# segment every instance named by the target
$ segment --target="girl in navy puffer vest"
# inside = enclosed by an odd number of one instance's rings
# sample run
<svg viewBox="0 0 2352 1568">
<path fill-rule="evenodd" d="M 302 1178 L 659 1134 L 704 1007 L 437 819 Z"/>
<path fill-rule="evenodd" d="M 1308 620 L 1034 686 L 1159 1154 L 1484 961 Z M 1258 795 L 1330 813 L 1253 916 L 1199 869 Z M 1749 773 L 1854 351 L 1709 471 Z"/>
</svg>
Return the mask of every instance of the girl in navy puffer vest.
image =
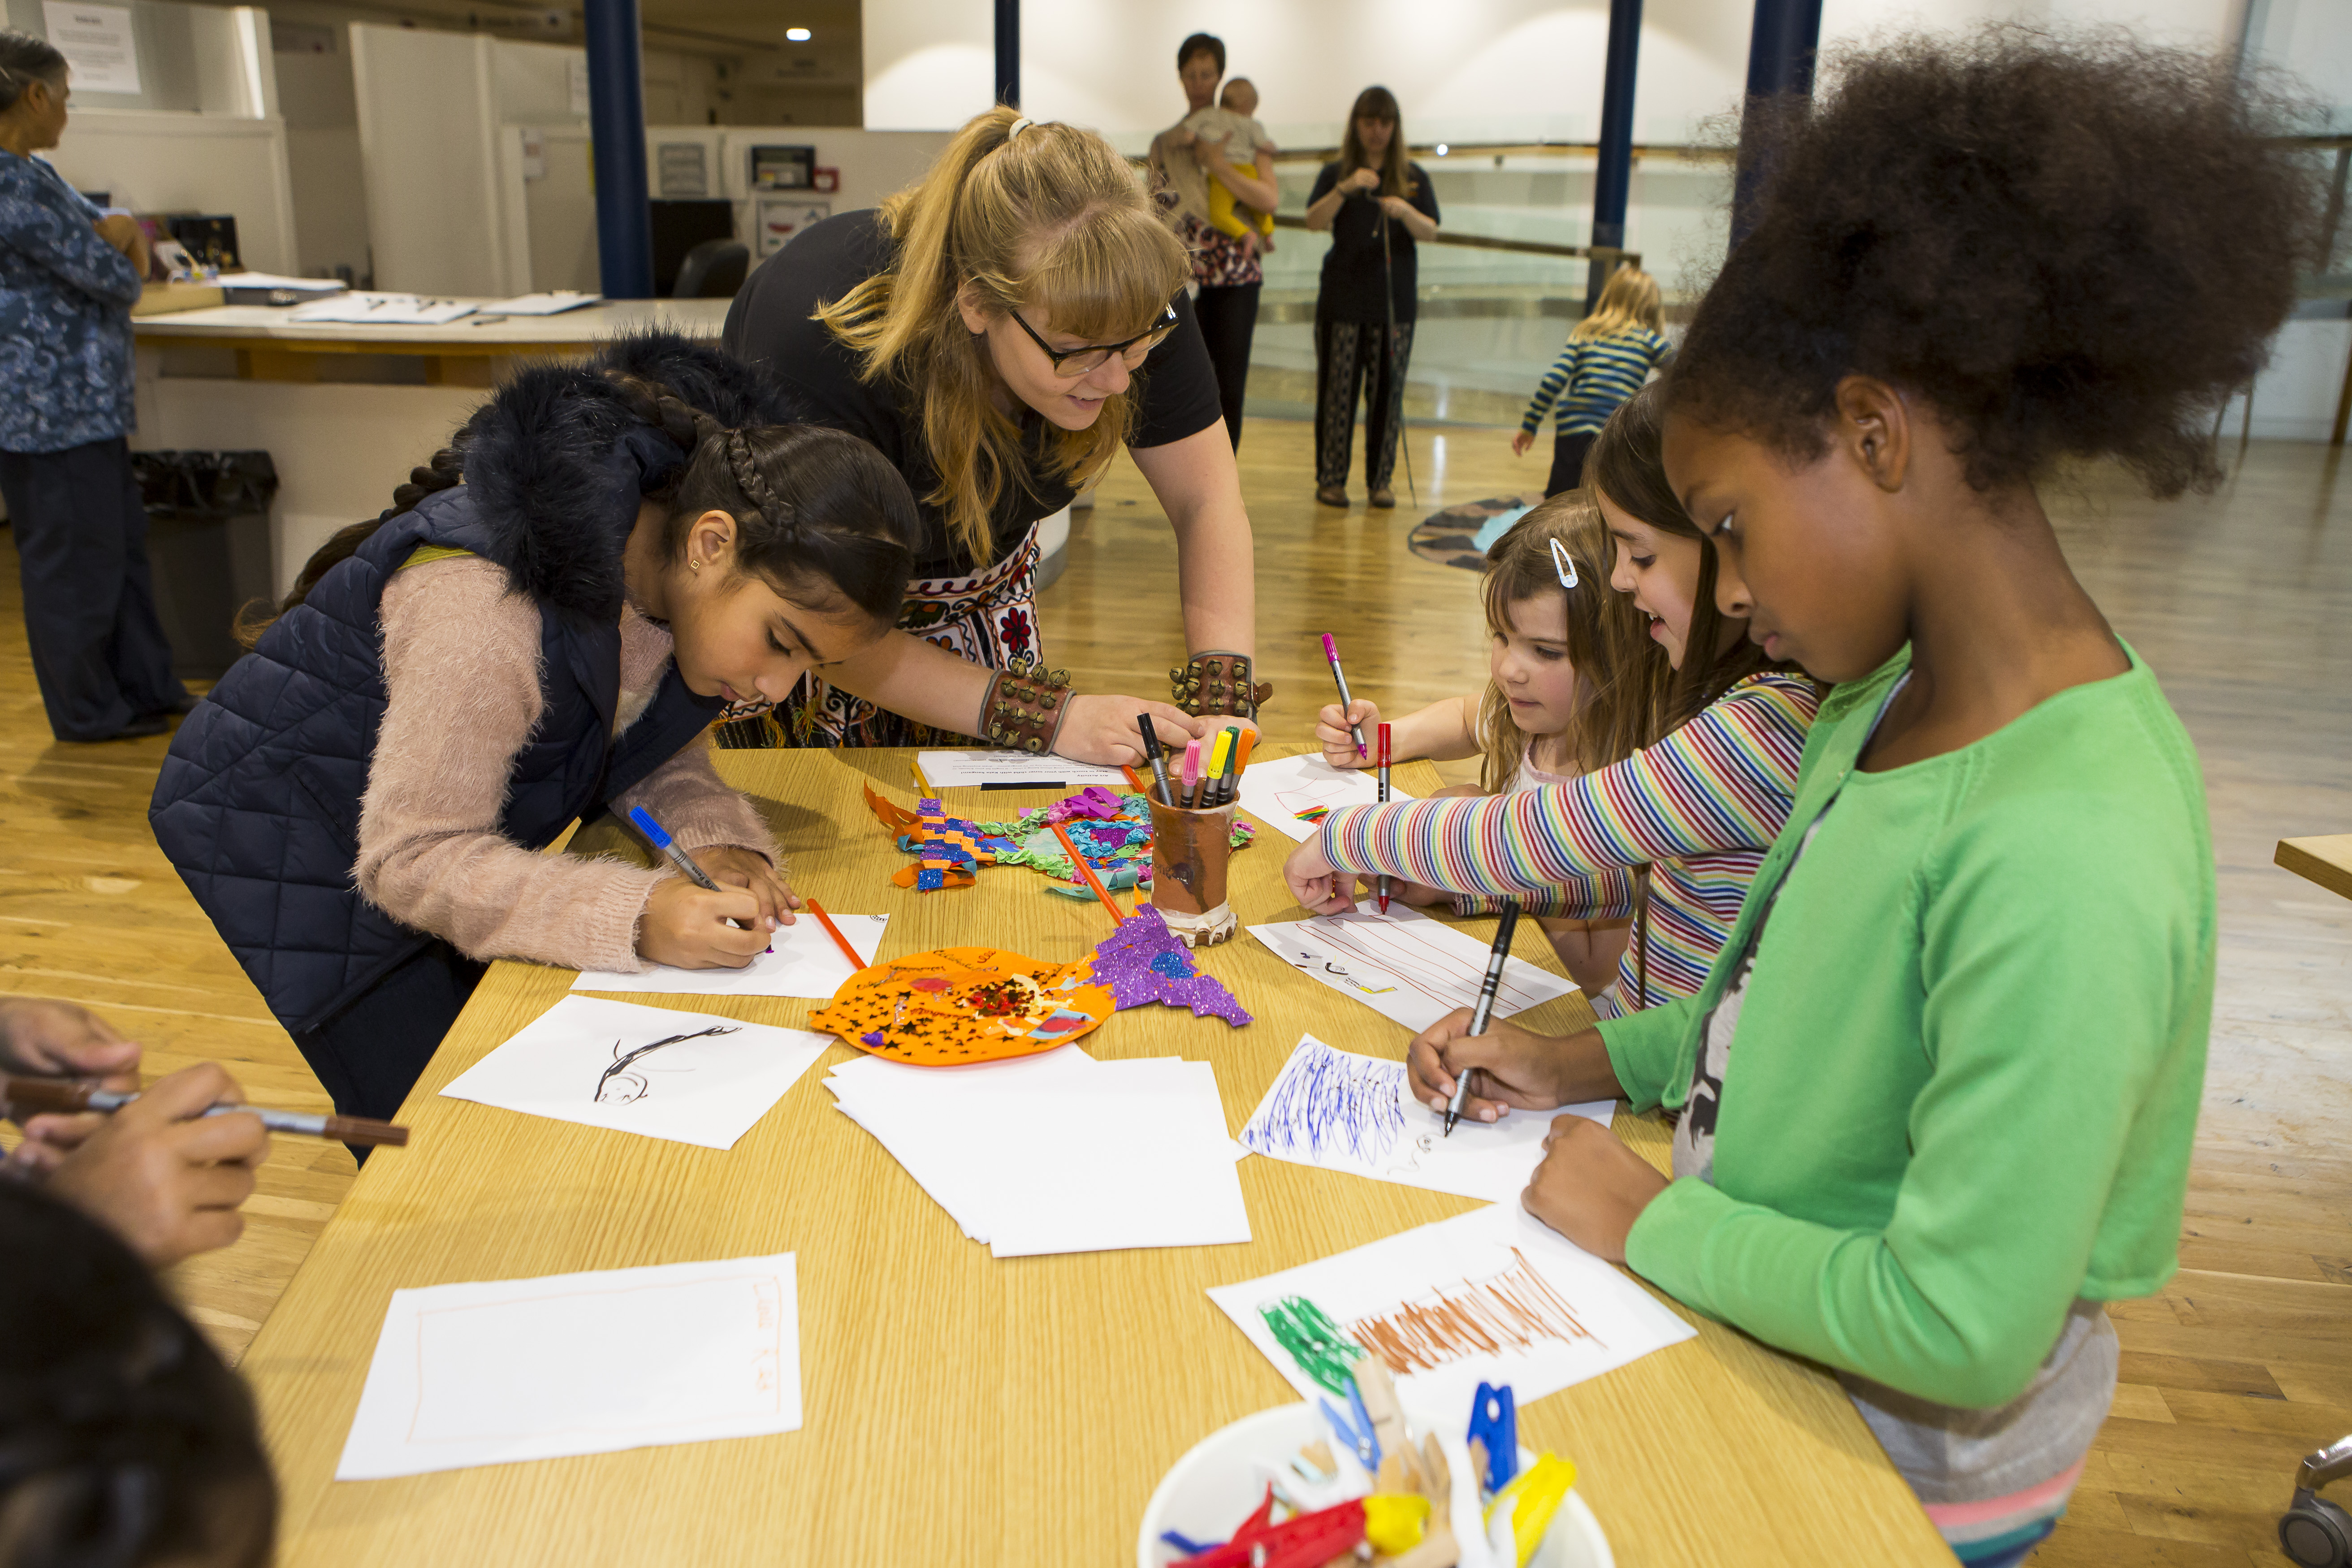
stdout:
<svg viewBox="0 0 2352 1568">
<path fill-rule="evenodd" d="M 907 484 L 867 444 L 843 433 L 796 424 L 760 374 L 672 335 L 616 341 L 587 363 L 531 368 L 494 395 L 376 521 L 344 530 L 312 559 L 275 617 L 176 734 L 150 811 L 158 840 L 345 1114 L 394 1115 L 492 957 L 603 969 L 743 966 L 797 906 L 760 816 L 712 770 L 706 731 L 730 705 L 758 706 L 879 637 L 897 615 L 919 521 Z M 620 862 L 540 855 L 574 819 L 642 805 L 723 885 L 719 892 Z"/>
</svg>

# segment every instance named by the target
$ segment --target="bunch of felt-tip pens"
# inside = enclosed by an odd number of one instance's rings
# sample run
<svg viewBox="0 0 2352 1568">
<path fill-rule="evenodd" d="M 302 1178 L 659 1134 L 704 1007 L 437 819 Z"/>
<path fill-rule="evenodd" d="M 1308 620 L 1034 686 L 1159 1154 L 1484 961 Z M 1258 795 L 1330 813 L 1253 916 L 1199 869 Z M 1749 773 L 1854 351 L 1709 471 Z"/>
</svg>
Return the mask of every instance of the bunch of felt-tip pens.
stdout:
<svg viewBox="0 0 2352 1568">
<path fill-rule="evenodd" d="M 1188 740 L 1180 761 L 1172 765 L 1149 715 L 1139 713 L 1137 722 L 1155 782 L 1151 794 L 1160 804 L 1177 809 L 1198 810 L 1220 809 L 1234 803 L 1256 731 L 1230 725 L 1209 738 Z"/>
</svg>

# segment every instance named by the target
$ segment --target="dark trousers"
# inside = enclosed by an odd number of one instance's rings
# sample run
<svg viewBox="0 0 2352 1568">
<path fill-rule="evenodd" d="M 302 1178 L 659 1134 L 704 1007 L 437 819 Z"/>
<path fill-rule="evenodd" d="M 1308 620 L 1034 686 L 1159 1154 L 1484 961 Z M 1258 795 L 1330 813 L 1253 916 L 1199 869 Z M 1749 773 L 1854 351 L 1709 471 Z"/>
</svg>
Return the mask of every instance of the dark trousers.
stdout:
<svg viewBox="0 0 2352 1568">
<path fill-rule="evenodd" d="M 1231 287 L 1202 287 L 1195 303 L 1195 312 L 1216 377 L 1221 405 L 1234 447 L 1237 449 L 1242 432 L 1244 400 L 1262 284 L 1253 283 Z"/>
<path fill-rule="evenodd" d="M 1318 369 L 1316 418 L 1317 485 L 1344 489 L 1350 463 L 1356 408 L 1360 389 L 1365 407 L 1368 486 L 1374 490 L 1390 489 L 1402 424 L 1403 390 L 1414 328 L 1412 322 L 1397 323 L 1387 353 L 1381 351 L 1389 331 L 1381 324 L 1318 320 L 1315 330 Z"/>
<path fill-rule="evenodd" d="M 20 558 L 24 613 L 34 670 L 53 732 L 60 741 L 96 741 L 110 738 L 141 717 L 172 710 L 189 695 L 173 673 L 172 651 L 157 616 L 146 544 L 147 521 L 122 437 L 44 453 L 0 452 L 0 484 Z"/>
<path fill-rule="evenodd" d="M 1544 492 L 1547 499 L 1580 487 L 1585 458 L 1598 435 L 1594 432 L 1556 435 L 1552 464 Z"/>
<path fill-rule="evenodd" d="M 487 971 L 487 966 L 466 958 L 446 942 L 436 940 L 391 970 L 375 985 L 321 1025 L 294 1035 L 298 1047 L 341 1113 L 390 1121 L 394 1117 Z M 353 1155 L 363 1163 L 366 1151 L 354 1147 Z"/>
</svg>

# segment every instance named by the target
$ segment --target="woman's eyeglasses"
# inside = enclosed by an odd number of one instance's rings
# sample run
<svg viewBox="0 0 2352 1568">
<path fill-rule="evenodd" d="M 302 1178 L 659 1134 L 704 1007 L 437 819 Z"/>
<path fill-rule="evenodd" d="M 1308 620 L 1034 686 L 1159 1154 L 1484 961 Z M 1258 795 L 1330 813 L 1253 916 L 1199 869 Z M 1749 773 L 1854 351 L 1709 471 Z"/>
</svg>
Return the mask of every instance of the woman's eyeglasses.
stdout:
<svg viewBox="0 0 2352 1568">
<path fill-rule="evenodd" d="M 1062 376 L 1084 375 L 1098 368 L 1118 354 L 1131 367 L 1139 363 L 1173 331 L 1180 322 L 1171 302 L 1163 308 L 1162 318 L 1146 331 L 1123 342 L 1104 345 L 1088 345 L 1065 352 L 1055 350 L 1016 310 L 1009 313 L 1051 362 L 1055 374 Z"/>
</svg>

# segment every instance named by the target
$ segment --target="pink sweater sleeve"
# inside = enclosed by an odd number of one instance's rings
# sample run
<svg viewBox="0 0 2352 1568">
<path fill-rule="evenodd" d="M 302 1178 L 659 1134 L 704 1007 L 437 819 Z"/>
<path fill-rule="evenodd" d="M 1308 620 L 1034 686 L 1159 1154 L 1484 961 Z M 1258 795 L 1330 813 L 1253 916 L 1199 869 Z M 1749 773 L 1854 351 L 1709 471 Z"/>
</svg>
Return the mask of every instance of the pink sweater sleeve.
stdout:
<svg viewBox="0 0 2352 1568">
<path fill-rule="evenodd" d="M 380 610 L 388 700 L 363 799 L 355 874 L 362 895 L 403 922 L 442 937 L 474 959 L 520 958 L 571 967 L 631 972 L 647 967 L 635 950 L 636 925 L 660 874 L 614 859 L 541 855 L 506 838 L 499 828 L 513 762 L 540 718 L 540 615 L 529 600 L 510 594 L 504 572 L 489 561 L 467 556 L 434 562 L 398 572 L 385 588 Z M 767 851 L 764 831 L 751 846 Z"/>
<path fill-rule="evenodd" d="M 677 754 L 612 802 L 614 812 L 625 819 L 631 807 L 642 807 L 652 816 L 684 850 L 725 847 L 743 847 L 761 855 L 781 868 L 782 859 L 764 822 L 748 799 L 719 778 L 713 762 L 711 739 L 707 737 Z"/>
</svg>

